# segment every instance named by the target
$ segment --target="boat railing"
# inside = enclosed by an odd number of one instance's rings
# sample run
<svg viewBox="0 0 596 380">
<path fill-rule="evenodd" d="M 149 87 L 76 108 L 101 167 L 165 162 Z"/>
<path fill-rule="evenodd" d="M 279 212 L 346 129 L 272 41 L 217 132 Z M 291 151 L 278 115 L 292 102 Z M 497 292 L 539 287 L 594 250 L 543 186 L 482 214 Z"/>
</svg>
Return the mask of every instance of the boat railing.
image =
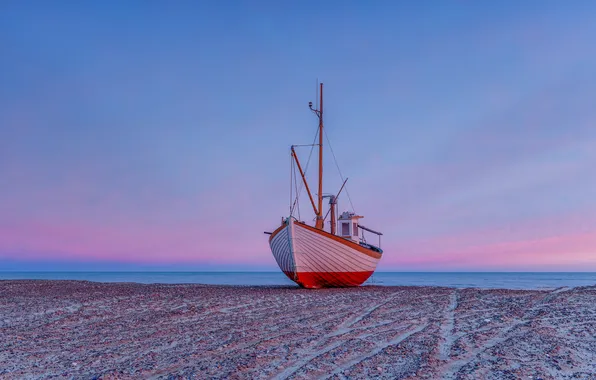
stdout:
<svg viewBox="0 0 596 380">
<path fill-rule="evenodd" d="M 381 245 L 381 236 L 383 235 L 382 233 L 371 229 L 364 226 L 360 224 L 358 224 L 358 228 L 363 229 L 361 230 L 366 231 L 377 235 L 378 237 L 378 247 L 374 247 L 379 249 L 382 254 L 382 250 L 380 249 Z M 371 244 L 367 243 L 365 237 L 364 239 L 364 234 L 362 234 L 362 239 L 364 243 L 365 244 L 369 245 Z"/>
</svg>

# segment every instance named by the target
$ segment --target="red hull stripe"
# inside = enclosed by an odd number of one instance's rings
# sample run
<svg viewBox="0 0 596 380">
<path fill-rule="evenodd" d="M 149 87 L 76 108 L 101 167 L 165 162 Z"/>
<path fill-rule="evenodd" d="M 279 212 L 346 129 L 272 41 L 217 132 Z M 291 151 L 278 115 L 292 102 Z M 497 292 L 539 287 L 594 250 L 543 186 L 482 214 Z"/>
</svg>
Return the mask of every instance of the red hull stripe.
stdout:
<svg viewBox="0 0 596 380">
<path fill-rule="evenodd" d="M 297 279 L 294 279 L 294 272 L 283 272 L 292 280 L 302 287 L 311 289 L 333 287 L 350 287 L 359 286 L 367 280 L 373 273 L 373 271 L 345 272 L 300 272 L 296 273 Z"/>
</svg>

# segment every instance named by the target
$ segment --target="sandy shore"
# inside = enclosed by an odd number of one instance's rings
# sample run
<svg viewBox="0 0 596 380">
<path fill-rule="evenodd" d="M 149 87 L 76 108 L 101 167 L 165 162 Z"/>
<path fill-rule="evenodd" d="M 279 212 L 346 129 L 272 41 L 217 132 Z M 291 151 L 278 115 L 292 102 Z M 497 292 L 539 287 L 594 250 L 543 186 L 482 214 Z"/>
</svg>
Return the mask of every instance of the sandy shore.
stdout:
<svg viewBox="0 0 596 380">
<path fill-rule="evenodd" d="M 0 281 L 0 379 L 40 378 L 176 378 L 377 378 L 514 379 L 596 379 L 596 287 L 537 291 L 458 289 L 425 287 L 366 287 L 347 289 L 307 290 L 284 287 L 232 287 L 189 285 L 106 284 L 77 281 Z"/>
</svg>

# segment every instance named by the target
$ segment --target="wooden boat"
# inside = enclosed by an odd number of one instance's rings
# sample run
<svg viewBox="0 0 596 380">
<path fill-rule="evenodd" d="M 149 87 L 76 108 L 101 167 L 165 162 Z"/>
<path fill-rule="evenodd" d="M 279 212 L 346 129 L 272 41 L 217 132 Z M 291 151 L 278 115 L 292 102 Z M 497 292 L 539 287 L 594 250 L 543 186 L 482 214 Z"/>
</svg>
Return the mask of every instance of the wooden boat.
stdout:
<svg viewBox="0 0 596 380">
<path fill-rule="evenodd" d="M 316 110 L 310 101 L 309 108 L 318 118 L 318 143 L 310 145 L 311 150 L 318 146 L 318 191 L 315 202 L 295 149 L 296 145 L 292 145 L 290 151 L 292 159 L 292 171 L 297 178 L 296 168 L 300 172 L 301 182 L 308 194 L 315 216 L 314 227 L 296 219 L 295 213 L 301 191 L 296 190 L 296 198 L 291 201 L 289 217 L 283 217 L 280 226 L 272 232 L 264 232 L 270 234 L 269 242 L 272 253 L 280 268 L 292 281 L 305 288 L 344 287 L 358 286 L 364 283 L 374 272 L 383 252 L 380 246 L 381 233 L 362 226 L 358 221 L 363 217 L 352 212 L 343 212 L 336 220 L 337 199 L 345 186 L 347 178 L 336 195 L 323 195 L 323 84 L 320 82 L 320 102 Z M 370 232 L 379 236 L 379 246 L 374 246 L 366 242 L 363 231 Z M 323 198 L 329 198 L 329 209 L 323 217 Z M 325 220 L 330 213 L 329 231 L 324 230 Z M 291 193 L 298 180 L 290 184 Z"/>
</svg>

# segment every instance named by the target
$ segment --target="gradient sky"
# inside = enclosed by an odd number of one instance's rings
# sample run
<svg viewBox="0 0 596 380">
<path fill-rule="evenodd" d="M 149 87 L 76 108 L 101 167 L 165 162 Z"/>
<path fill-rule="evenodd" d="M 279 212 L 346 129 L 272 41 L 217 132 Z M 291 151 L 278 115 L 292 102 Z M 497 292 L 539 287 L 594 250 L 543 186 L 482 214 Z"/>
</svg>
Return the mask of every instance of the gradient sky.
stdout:
<svg viewBox="0 0 596 380">
<path fill-rule="evenodd" d="M 378 270 L 596 271 L 596 3 L 590 1 L 406 2 L 304 1 L 294 2 L 234 1 L 99 1 L 2 1 L 0 11 L 0 269 L 120 269 L 141 268 L 278 270 L 263 232 L 274 230 L 289 210 L 289 145 L 311 143 L 318 123 L 306 105 L 314 99 L 317 78 L 325 83 L 326 128 L 356 209 L 364 225 L 384 232 L 382 243 L 385 253 Z M 337 192 L 341 180 L 327 150 L 325 192 Z M 310 221 L 308 200 L 302 199 L 302 219 Z M 340 212 L 349 205 L 344 195 L 340 200 Z M 302 147 L 300 153 L 305 161 L 309 152 Z"/>
</svg>

